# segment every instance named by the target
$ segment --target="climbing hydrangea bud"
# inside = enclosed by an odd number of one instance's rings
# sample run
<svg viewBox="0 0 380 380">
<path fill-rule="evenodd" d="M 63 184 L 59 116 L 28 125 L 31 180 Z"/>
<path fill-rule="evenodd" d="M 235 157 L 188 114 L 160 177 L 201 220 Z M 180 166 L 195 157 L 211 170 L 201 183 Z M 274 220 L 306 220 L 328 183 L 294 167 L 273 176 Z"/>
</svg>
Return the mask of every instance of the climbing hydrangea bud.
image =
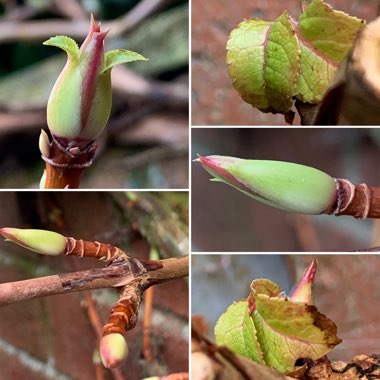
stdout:
<svg viewBox="0 0 380 380">
<path fill-rule="evenodd" d="M 55 36 L 44 42 L 45 45 L 56 46 L 66 51 L 68 58 L 65 66 L 55 84 L 50 95 L 47 108 L 47 120 L 50 131 L 56 137 L 70 141 L 83 142 L 93 141 L 103 130 L 109 118 L 112 98 L 111 93 L 111 80 L 110 73 L 113 66 L 122 63 L 145 59 L 142 55 L 128 50 L 115 50 L 104 53 L 104 40 L 109 30 L 101 32 L 99 24 L 91 17 L 91 28 L 80 49 L 74 40 L 65 36 Z"/>
<path fill-rule="evenodd" d="M 128 349 L 126 341 L 123 335 L 116 333 L 110 333 L 110 334 L 103 336 L 100 341 L 99 350 L 100 355 L 103 365 L 107 368 L 115 368 L 119 366 L 127 359 L 128 353 Z"/>
<path fill-rule="evenodd" d="M 208 172 L 215 177 L 214 181 L 223 182 L 264 203 L 274 207 L 289 211 L 308 214 L 320 214 L 331 208 L 336 198 L 336 187 L 334 179 L 322 171 L 310 167 L 292 163 L 278 161 L 248 160 L 224 156 L 208 156 L 197 159 Z"/>
<path fill-rule="evenodd" d="M 27 249 L 41 254 L 48 255 L 60 255 L 65 251 L 66 247 L 66 240 L 64 236 L 59 234 L 55 232 L 43 230 L 31 229 L 3 228 L 0 229 L 0 234 L 4 236 L 6 240 L 11 241 Z"/>
</svg>

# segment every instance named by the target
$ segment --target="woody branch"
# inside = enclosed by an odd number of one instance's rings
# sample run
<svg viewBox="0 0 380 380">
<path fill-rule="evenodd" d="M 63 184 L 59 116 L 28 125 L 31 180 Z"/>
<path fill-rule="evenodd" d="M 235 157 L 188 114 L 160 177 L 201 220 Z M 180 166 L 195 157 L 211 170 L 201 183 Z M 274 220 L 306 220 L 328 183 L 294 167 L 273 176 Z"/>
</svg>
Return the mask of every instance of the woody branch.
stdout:
<svg viewBox="0 0 380 380">
<path fill-rule="evenodd" d="M 26 300 L 52 295 L 93 289 L 108 288 L 117 288 L 134 285 L 144 290 L 153 285 L 188 276 L 189 270 L 189 260 L 188 256 L 177 258 L 173 258 L 161 260 L 136 260 L 144 266 L 148 271 L 134 275 L 133 272 L 127 262 L 116 262 L 105 268 L 100 268 L 70 273 L 49 276 L 19 281 L 0 284 L 0 307 L 10 304 Z"/>
</svg>

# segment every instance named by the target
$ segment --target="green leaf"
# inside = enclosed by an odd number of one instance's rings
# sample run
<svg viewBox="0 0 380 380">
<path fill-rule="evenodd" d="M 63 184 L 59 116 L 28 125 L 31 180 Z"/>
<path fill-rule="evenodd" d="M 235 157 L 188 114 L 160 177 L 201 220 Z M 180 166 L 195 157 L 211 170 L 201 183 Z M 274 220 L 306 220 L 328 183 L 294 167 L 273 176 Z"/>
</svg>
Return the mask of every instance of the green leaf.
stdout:
<svg viewBox="0 0 380 380">
<path fill-rule="evenodd" d="M 258 20 L 245 20 L 237 28 L 232 31 L 227 44 L 227 61 L 229 73 L 235 88 L 245 101 L 264 112 L 278 112 L 285 113 L 291 109 L 295 97 L 303 102 L 314 104 L 320 102 L 325 92 L 333 78 L 340 63 L 344 60 L 364 22 L 343 12 L 336 11 L 322 0 L 312 0 L 310 4 L 302 3 L 303 12 L 300 16 L 298 23 L 291 18 L 286 11 L 274 22 Z"/>
<path fill-rule="evenodd" d="M 306 103 L 319 103 L 335 75 L 337 68 L 347 55 L 352 46 L 357 34 L 363 25 L 363 20 L 350 16 L 343 12 L 333 10 L 332 7 L 321 0 L 312 0 L 303 13 L 300 15 L 297 29 L 296 29 L 301 51 L 300 64 L 300 75 L 297 87 L 297 98 Z"/>
<path fill-rule="evenodd" d="M 236 89 L 245 101 L 263 111 L 271 111 L 286 112 L 292 107 L 292 98 L 295 94 L 298 75 L 298 68 L 299 50 L 297 42 L 288 13 L 285 11 L 274 23 L 258 20 L 250 20 L 242 22 L 231 34 L 227 46 L 227 62 L 230 76 Z"/>
<path fill-rule="evenodd" d="M 296 360 L 300 358 L 309 358 L 313 360 L 317 360 L 332 350 L 333 347 L 342 341 L 336 336 L 337 330 L 335 323 L 319 312 L 315 306 L 297 302 L 293 302 L 287 298 L 273 297 L 263 294 L 255 294 L 256 309 L 252 316 L 258 340 L 262 350 L 266 364 L 282 372 L 286 372 L 294 369 Z"/>
<path fill-rule="evenodd" d="M 301 52 L 300 61 L 300 74 L 297 85 L 297 93 L 296 97 L 303 102 L 314 104 L 320 102 L 329 85 L 336 73 L 337 65 L 331 61 L 326 60 L 319 52 L 314 49 L 309 47 L 304 41 L 299 40 Z"/>
<path fill-rule="evenodd" d="M 351 48 L 358 32 L 364 24 L 363 20 L 349 15 L 343 12 L 334 10 L 332 7 L 321 0 L 312 0 L 303 13 L 299 16 L 299 30 L 303 40 L 307 40 L 308 43 L 327 59 L 331 60 L 337 64 L 341 63 Z"/>
<path fill-rule="evenodd" d="M 249 358 L 260 364 L 264 364 L 263 355 L 259 344 L 255 335 L 255 327 L 252 319 L 249 314 L 248 304 L 246 300 L 233 303 L 219 319 L 214 330 L 216 341 L 218 345 L 225 346 L 236 353 Z"/>
<path fill-rule="evenodd" d="M 334 346 L 342 341 L 336 336 L 337 328 L 335 323 L 319 312 L 316 307 L 305 302 L 296 302 L 294 299 L 311 299 L 311 287 L 316 269 L 316 262 L 314 259 L 307 269 L 298 287 L 298 292 L 293 299 L 285 297 L 279 286 L 270 280 L 264 279 L 254 280 L 251 285 L 251 293 L 247 300 L 233 303 L 219 319 L 215 328 L 215 335 L 218 345 L 225 346 L 236 353 L 249 358 L 259 363 L 263 363 L 284 373 L 294 370 L 297 359 L 306 358 L 317 360 L 332 350 Z"/>
<path fill-rule="evenodd" d="M 68 55 L 70 57 L 74 59 L 75 60 L 79 60 L 79 49 L 77 44 L 72 38 L 65 36 L 54 36 L 56 37 L 52 37 L 43 43 L 44 45 L 53 46 L 60 48 L 65 51 Z"/>
<path fill-rule="evenodd" d="M 148 60 L 148 59 L 141 55 L 135 52 L 127 50 L 122 49 L 118 49 L 116 50 L 112 50 L 105 53 L 105 58 L 104 67 L 102 71 L 102 74 L 116 65 L 135 61 L 140 60 Z"/>
</svg>

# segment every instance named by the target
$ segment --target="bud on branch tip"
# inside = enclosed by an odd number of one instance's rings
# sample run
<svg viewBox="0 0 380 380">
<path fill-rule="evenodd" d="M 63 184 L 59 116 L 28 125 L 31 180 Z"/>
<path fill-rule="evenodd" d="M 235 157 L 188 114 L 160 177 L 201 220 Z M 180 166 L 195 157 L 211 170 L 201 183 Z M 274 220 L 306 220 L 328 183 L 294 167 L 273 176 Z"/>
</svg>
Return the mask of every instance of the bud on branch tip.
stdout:
<svg viewBox="0 0 380 380">
<path fill-rule="evenodd" d="M 336 198 L 336 187 L 334 179 L 327 174 L 317 169 L 293 163 L 279 161 L 249 160 L 232 157 L 212 155 L 203 157 L 201 156 L 195 161 L 200 162 L 204 169 L 214 177 L 211 181 L 223 182 L 266 204 L 283 210 L 307 214 L 320 214 L 331 207 L 334 203 Z"/>
<path fill-rule="evenodd" d="M 89 33 L 80 48 L 72 38 L 65 36 L 57 36 L 45 41 L 44 45 L 54 46 L 62 49 L 67 53 L 68 59 L 51 92 L 47 108 L 47 122 L 52 135 L 64 139 L 82 141 L 93 141 L 103 130 L 108 120 L 111 109 L 111 82 L 110 71 L 114 65 L 139 60 L 147 60 L 141 55 L 131 51 L 121 49 L 104 52 L 104 39 L 109 31 L 100 31 L 100 23 L 96 23 L 91 15 L 91 24 Z"/>
<path fill-rule="evenodd" d="M 51 255 L 56 256 L 61 254 L 65 251 L 66 247 L 66 240 L 64 236 L 59 234 L 55 232 L 43 230 L 30 229 L 4 228 L 0 228 L 0 234 L 7 239 L 5 241 L 11 241 L 31 251 L 46 255 Z"/>
<path fill-rule="evenodd" d="M 124 363 L 127 358 L 128 354 L 128 347 L 124 336 L 118 333 L 112 333 L 102 337 L 100 341 L 99 347 L 99 351 L 102 363 L 105 367 L 110 369 L 115 368 L 119 366 Z"/>
</svg>

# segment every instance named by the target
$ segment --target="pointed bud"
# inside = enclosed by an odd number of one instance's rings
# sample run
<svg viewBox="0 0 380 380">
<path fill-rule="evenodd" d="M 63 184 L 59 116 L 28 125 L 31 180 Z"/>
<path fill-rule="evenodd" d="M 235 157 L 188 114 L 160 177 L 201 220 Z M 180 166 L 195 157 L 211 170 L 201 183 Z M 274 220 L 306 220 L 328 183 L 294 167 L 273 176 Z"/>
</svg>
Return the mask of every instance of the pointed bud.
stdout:
<svg viewBox="0 0 380 380">
<path fill-rule="evenodd" d="M 334 179 L 324 172 L 310 167 L 292 163 L 278 161 L 248 160 L 224 156 L 207 156 L 196 159 L 208 172 L 216 178 L 212 180 L 228 184 L 259 201 L 274 207 L 289 211 L 308 214 L 320 214 L 331 208 L 336 198 L 336 187 Z"/>
<path fill-rule="evenodd" d="M 318 263 L 314 256 L 311 263 L 304 273 L 303 277 L 292 294 L 290 298 L 292 301 L 306 303 L 312 305 L 313 303 L 312 291 L 312 287 L 317 269 Z"/>
<path fill-rule="evenodd" d="M 47 119 L 49 128 L 52 134 L 62 140 L 74 140 L 84 143 L 95 140 L 104 128 L 110 115 L 112 98 L 111 93 L 111 80 L 110 73 L 113 66 L 117 64 L 139 60 L 146 60 L 142 55 L 125 50 L 115 50 L 104 54 L 104 39 L 109 31 L 101 32 L 99 24 L 91 16 L 91 25 L 89 33 L 79 50 L 75 41 L 65 36 L 55 36 L 44 42 L 45 45 L 56 46 L 66 51 L 68 58 L 66 65 L 56 81 L 49 98 L 47 109 Z"/>
<path fill-rule="evenodd" d="M 116 333 L 110 333 L 110 334 L 103 336 L 100 341 L 99 350 L 101 359 L 104 366 L 111 369 L 119 366 L 124 363 L 127 358 L 128 354 L 128 349 L 126 341 L 123 335 Z"/>
<path fill-rule="evenodd" d="M 66 240 L 64 236 L 54 232 L 50 231 L 31 229 L 4 228 L 0 229 L 0 234 L 6 238 L 6 241 L 11 241 L 31 251 L 46 255 L 51 255 L 55 256 L 64 253 L 66 249 Z"/>
<path fill-rule="evenodd" d="M 41 130 L 41 131 L 39 139 L 39 148 L 41 153 L 44 157 L 49 158 L 50 152 L 50 145 L 49 138 L 46 132 L 42 129 Z"/>
</svg>

